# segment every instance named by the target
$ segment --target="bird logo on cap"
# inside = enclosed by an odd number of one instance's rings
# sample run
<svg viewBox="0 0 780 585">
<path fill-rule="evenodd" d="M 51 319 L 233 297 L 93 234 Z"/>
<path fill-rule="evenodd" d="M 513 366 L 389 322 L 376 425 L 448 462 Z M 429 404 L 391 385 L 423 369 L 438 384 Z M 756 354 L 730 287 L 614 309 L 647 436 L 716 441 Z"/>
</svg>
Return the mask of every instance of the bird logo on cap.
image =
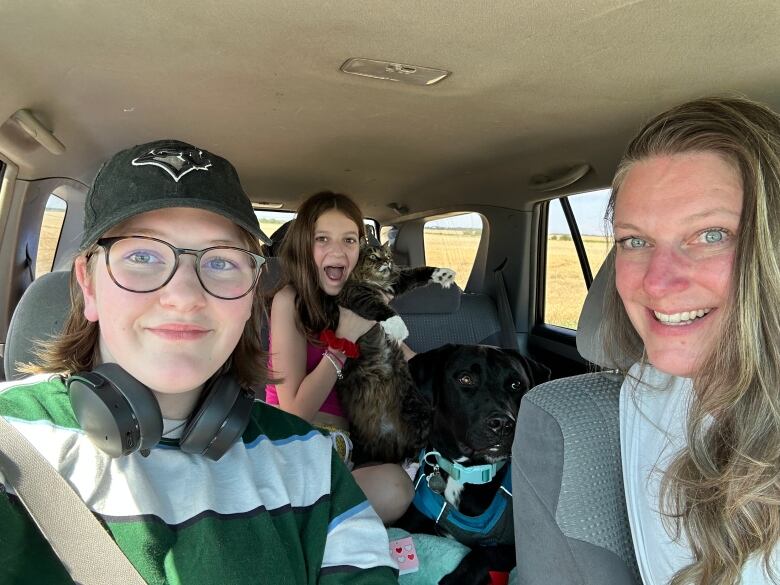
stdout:
<svg viewBox="0 0 780 585">
<path fill-rule="evenodd" d="M 199 149 L 189 149 L 157 148 L 151 150 L 146 154 L 138 157 L 132 160 L 132 166 L 139 166 L 150 165 L 160 167 L 165 171 L 177 182 L 184 176 L 193 171 L 206 171 L 212 166 L 212 162 L 208 159 L 203 151 Z"/>
</svg>

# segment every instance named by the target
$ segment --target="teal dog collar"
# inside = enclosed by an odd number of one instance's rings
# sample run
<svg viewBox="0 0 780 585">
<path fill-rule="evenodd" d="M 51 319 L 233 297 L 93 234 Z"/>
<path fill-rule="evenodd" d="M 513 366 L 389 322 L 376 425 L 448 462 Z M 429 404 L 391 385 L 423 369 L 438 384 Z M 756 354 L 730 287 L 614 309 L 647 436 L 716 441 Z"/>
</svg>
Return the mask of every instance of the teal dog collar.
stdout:
<svg viewBox="0 0 780 585">
<path fill-rule="evenodd" d="M 431 455 L 435 457 L 437 465 L 455 480 L 462 483 L 481 484 L 488 483 L 494 479 L 497 472 L 504 466 L 505 460 L 498 463 L 468 466 L 445 459 L 438 451 L 431 451 L 429 452 L 423 452 L 422 458 L 425 463 L 432 464 L 427 458 Z"/>
</svg>

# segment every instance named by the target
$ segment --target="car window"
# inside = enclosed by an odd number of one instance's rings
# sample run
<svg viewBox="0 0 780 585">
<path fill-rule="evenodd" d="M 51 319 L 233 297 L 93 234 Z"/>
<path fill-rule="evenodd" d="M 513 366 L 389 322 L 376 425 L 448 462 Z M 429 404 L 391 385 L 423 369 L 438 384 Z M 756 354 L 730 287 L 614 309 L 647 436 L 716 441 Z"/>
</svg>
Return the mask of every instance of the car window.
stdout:
<svg viewBox="0 0 780 585">
<path fill-rule="evenodd" d="M 270 237 L 282 225 L 296 216 L 296 214 L 292 212 L 280 211 L 268 211 L 255 209 L 255 214 L 257 217 L 263 232 Z"/>
<path fill-rule="evenodd" d="M 605 232 L 604 214 L 609 197 L 610 190 L 599 190 L 556 199 L 549 202 L 547 232 L 547 246 L 545 274 L 544 323 L 576 330 L 580 312 L 592 278 L 599 270 L 611 246 L 610 240 Z M 576 245 L 581 242 L 586 264 L 582 265 Z M 567 207 L 572 211 L 568 220 L 565 211 Z"/>
<path fill-rule="evenodd" d="M 46 204 L 42 222 L 36 259 L 35 278 L 39 277 L 43 274 L 50 272 L 52 268 L 64 220 L 67 206 L 66 202 L 61 198 L 53 194 L 50 194 Z"/>
<path fill-rule="evenodd" d="M 476 257 L 483 231 L 483 219 L 478 213 L 465 213 L 426 222 L 424 226 L 424 247 L 426 264 L 430 266 L 444 267 L 453 269 L 456 273 L 455 281 L 461 289 L 465 289 Z"/>
</svg>

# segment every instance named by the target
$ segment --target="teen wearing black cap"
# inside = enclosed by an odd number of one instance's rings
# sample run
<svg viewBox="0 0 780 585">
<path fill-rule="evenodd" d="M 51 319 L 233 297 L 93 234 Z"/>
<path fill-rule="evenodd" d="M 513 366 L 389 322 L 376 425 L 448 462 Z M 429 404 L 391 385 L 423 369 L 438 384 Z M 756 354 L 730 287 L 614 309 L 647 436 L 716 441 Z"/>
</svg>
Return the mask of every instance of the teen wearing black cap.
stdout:
<svg viewBox="0 0 780 585">
<path fill-rule="evenodd" d="M 28 366 L 32 378 L 0 386 L 0 414 L 15 426 L 63 476 L 98 517 L 143 578 L 150 583 L 396 583 L 385 530 L 342 463 L 333 454 L 330 441 L 301 420 L 255 400 L 249 389 L 266 383 L 265 359 L 258 337 L 262 300 L 256 291 L 262 260 L 258 239 L 266 241 L 232 165 L 224 159 L 185 143 L 168 140 L 137 146 L 118 153 L 101 169 L 87 197 L 83 241 L 72 270 L 72 308 L 61 335 L 41 346 L 39 364 Z M 68 574 L 18 502 L 12 486 L 0 491 L 0 582 L 70 583 Z"/>
</svg>

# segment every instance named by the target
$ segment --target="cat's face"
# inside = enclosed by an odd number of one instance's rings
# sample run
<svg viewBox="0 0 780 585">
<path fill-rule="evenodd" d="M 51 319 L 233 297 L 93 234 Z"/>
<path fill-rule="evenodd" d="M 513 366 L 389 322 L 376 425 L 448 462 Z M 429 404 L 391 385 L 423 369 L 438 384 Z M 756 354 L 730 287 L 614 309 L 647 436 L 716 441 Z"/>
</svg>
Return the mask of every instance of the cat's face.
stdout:
<svg viewBox="0 0 780 585">
<path fill-rule="evenodd" d="M 389 248 L 388 244 L 381 246 L 365 246 L 361 248 L 360 257 L 356 271 L 355 277 L 364 279 L 381 280 L 389 278 L 393 271 L 394 266 L 392 257 L 392 253 Z"/>
</svg>

